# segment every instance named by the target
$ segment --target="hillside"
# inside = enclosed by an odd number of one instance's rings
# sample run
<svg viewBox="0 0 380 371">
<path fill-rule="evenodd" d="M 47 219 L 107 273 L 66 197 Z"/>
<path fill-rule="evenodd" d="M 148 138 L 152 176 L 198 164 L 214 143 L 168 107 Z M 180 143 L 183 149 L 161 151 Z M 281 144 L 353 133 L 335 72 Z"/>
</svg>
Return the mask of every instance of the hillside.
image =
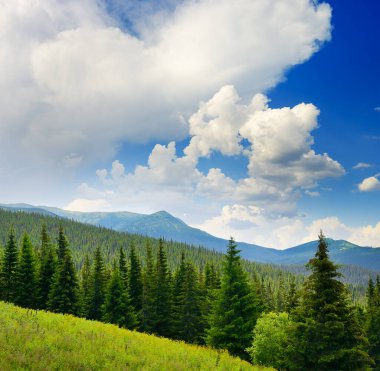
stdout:
<svg viewBox="0 0 380 371">
<path fill-rule="evenodd" d="M 196 246 L 200 246 L 220 252 L 224 252 L 227 241 L 209 234 L 201 230 L 189 226 L 181 220 L 164 211 L 160 211 L 149 215 L 126 212 L 80 212 L 68 211 L 57 208 L 24 204 L 13 204 L 11 205 L 0 205 L 0 207 L 9 210 L 18 210 L 30 213 L 38 213 L 44 215 L 57 216 L 93 225 L 112 229 L 118 231 L 158 238 L 162 237 L 169 241 L 176 241 Z M 274 264 L 305 264 L 315 252 L 316 240 L 304 244 L 283 250 L 279 250 L 246 243 L 239 241 L 239 248 L 244 258 L 258 262 Z M 357 265 L 366 269 L 380 271 L 380 248 L 362 247 L 343 240 L 328 239 L 330 254 L 333 261 L 339 264 Z"/>
<path fill-rule="evenodd" d="M 24 309 L 0 301 L 0 347 L 1 351 L 0 364 L 0 370 L 28 369 L 39 370 L 150 370 L 263 370 L 268 368 L 255 367 L 237 358 L 233 358 L 224 352 L 220 352 L 203 347 L 187 345 L 187 344 L 136 332 L 132 332 L 112 325 L 81 319 L 71 316 Z"/>
</svg>

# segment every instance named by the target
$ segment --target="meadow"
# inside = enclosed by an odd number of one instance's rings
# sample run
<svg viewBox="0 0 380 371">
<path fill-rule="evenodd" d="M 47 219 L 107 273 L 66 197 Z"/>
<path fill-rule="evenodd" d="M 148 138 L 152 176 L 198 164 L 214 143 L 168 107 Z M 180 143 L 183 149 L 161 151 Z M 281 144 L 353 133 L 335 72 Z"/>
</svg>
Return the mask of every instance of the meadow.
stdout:
<svg viewBox="0 0 380 371">
<path fill-rule="evenodd" d="M 0 370 L 139 370 L 271 370 L 267 368 L 253 366 L 237 358 L 233 358 L 225 352 L 187 344 L 119 328 L 113 325 L 78 318 L 68 315 L 55 314 L 43 311 L 23 309 L 0 301 Z"/>
</svg>

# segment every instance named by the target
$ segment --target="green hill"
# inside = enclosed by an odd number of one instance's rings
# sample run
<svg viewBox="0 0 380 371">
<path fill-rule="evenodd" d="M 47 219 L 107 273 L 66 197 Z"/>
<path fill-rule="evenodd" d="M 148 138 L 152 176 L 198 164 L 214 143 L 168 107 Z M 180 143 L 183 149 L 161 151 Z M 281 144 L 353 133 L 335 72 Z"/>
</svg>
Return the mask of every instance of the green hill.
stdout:
<svg viewBox="0 0 380 371">
<path fill-rule="evenodd" d="M 112 325 L 77 318 L 72 316 L 55 314 L 42 311 L 35 311 L 23 309 L 0 301 L 0 369 L 5 370 L 136 370 L 263 370 L 268 368 L 255 367 L 237 358 L 233 358 L 226 353 L 198 346 L 192 346 L 187 344 L 136 332 L 125 330 Z"/>
</svg>

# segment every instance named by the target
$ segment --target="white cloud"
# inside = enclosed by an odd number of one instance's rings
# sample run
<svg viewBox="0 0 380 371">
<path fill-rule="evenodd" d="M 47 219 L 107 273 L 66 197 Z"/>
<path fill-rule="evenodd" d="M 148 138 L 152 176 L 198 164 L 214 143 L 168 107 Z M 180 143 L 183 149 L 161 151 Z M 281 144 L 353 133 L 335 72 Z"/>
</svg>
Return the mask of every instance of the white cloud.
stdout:
<svg viewBox="0 0 380 371">
<path fill-rule="evenodd" d="M 177 155 L 175 142 L 170 142 L 167 146 L 158 144 L 153 148 L 146 165 L 136 165 L 134 172 L 126 172 L 123 164 L 117 160 L 112 163 L 111 170 L 101 169 L 96 172 L 103 187 L 111 193 L 106 198 L 113 207 L 123 207 L 131 211 L 152 211 L 153 205 L 158 209 L 165 209 L 179 216 L 188 214 L 187 221 L 205 220 L 218 212 L 222 205 L 235 204 L 250 210 L 259 210 L 264 218 L 284 220 L 297 214 L 296 202 L 303 191 L 313 197 L 320 193 L 309 189 L 316 186 L 319 180 L 344 174 L 342 166 L 327 155 L 316 154 L 312 149 L 314 140 L 311 132 L 318 127 L 317 120 L 318 110 L 312 105 L 301 104 L 291 108 L 270 109 L 268 105 L 268 99 L 262 94 L 256 94 L 248 105 L 243 105 L 234 87 L 226 85 L 207 102 L 201 104 L 199 110 L 190 119 L 191 125 L 195 125 L 193 136 L 182 157 Z M 250 158 L 246 176 L 238 179 L 233 179 L 225 174 L 222 169 L 212 167 L 207 171 L 201 171 L 198 165 L 200 158 L 209 156 L 214 152 Z M 104 190 L 95 195 L 91 190 L 88 197 L 93 198 L 104 198 Z M 271 168 L 271 173 L 264 171 L 266 167 Z M 220 138 L 213 142 L 212 137 Z M 241 144 L 244 138 L 245 147 Z M 189 208 L 195 212 L 189 212 Z"/>
<path fill-rule="evenodd" d="M 213 234 L 226 239 L 232 235 L 239 241 L 243 241 L 265 246 L 283 249 L 307 242 L 316 240 L 321 229 L 327 237 L 335 239 L 344 239 L 361 246 L 365 246 L 380 247 L 380 222 L 375 225 L 361 226 L 348 226 L 343 223 L 335 216 L 315 220 L 309 223 L 298 217 L 292 218 L 283 217 L 276 220 L 269 219 L 264 216 L 260 212 L 252 211 L 241 205 L 234 205 L 230 206 L 224 206 L 221 211 L 220 215 L 207 220 L 203 223 L 195 226 L 199 228 L 204 229 Z M 240 228 L 238 224 L 245 223 L 245 228 Z"/>
<path fill-rule="evenodd" d="M 358 185 L 358 189 L 362 192 L 380 191 L 380 182 L 377 177 L 378 176 L 373 176 L 365 179 Z"/>
<path fill-rule="evenodd" d="M 74 211 L 89 212 L 93 212 L 101 210 L 106 210 L 108 209 L 110 205 L 106 200 L 102 199 L 95 199 L 93 200 L 77 198 L 66 206 L 64 210 Z"/>
<path fill-rule="evenodd" d="M 362 162 L 357 163 L 354 167 L 353 165 L 353 169 L 361 169 L 370 168 L 374 166 L 368 163 Z"/>
<path fill-rule="evenodd" d="M 311 191 L 307 190 L 306 189 L 305 194 L 311 197 L 319 197 L 320 195 L 320 193 L 316 191 Z"/>
<path fill-rule="evenodd" d="M 254 1 L 205 0 L 171 3 L 171 10 L 157 13 L 141 9 L 135 25 L 139 38 L 118 27 L 118 21 L 105 12 L 106 3 L 99 0 L 12 0 L 0 0 L 0 101 L 2 108 L 0 115 L 2 133 L 0 144 L 3 151 L 12 150 L 17 153 L 12 164 L 2 160 L 0 166 L 8 170 L 23 161 L 27 167 L 37 166 L 48 167 L 50 177 L 56 164 L 66 163 L 71 170 L 77 166 L 86 167 L 88 163 L 113 156 L 122 141 L 172 140 L 184 137 L 187 133 L 186 117 L 200 101 L 226 83 L 233 83 L 246 95 L 272 88 L 282 78 L 285 70 L 308 59 L 330 35 L 331 8 L 325 3 L 314 5 L 310 0 Z M 233 145 L 225 151 L 233 152 L 237 150 Z"/>
<path fill-rule="evenodd" d="M 380 112 L 380 107 L 375 107 L 374 110 L 378 112 Z"/>
</svg>

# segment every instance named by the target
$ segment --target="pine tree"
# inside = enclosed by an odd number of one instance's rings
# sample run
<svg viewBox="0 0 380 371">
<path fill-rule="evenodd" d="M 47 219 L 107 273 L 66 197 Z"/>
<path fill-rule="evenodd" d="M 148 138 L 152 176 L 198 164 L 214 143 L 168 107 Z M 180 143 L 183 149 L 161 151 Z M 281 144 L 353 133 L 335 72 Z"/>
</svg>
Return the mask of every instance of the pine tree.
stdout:
<svg viewBox="0 0 380 371">
<path fill-rule="evenodd" d="M 37 308 L 38 304 L 38 289 L 36 269 L 36 264 L 34 256 L 33 248 L 28 235 L 24 234 L 22 242 L 21 254 L 20 259 L 18 266 L 16 280 L 17 284 L 17 288 L 14 302 L 18 305 L 27 308 Z"/>
<path fill-rule="evenodd" d="M 48 309 L 54 312 L 71 314 L 75 315 L 79 313 L 79 306 L 78 283 L 73 262 L 72 260 L 70 251 L 66 249 L 65 255 L 60 265 L 59 264 L 49 296 Z"/>
<path fill-rule="evenodd" d="M 128 270 L 127 266 L 126 257 L 124 251 L 122 247 L 120 247 L 119 256 L 119 272 L 123 283 L 127 288 Z"/>
<path fill-rule="evenodd" d="M 180 324 L 178 334 L 180 339 L 190 343 L 201 343 L 203 334 L 205 329 L 205 323 L 202 311 L 202 304 L 201 291 L 199 285 L 198 276 L 192 263 L 186 263 L 184 269 L 184 278 L 181 284 L 178 294 L 178 304 L 179 322 Z"/>
<path fill-rule="evenodd" d="M 186 272 L 185 255 L 183 251 L 181 254 L 181 259 L 180 264 L 174 276 L 173 289 L 173 331 L 172 335 L 174 338 L 181 339 L 182 325 L 183 305 L 181 296 L 184 286 Z"/>
<path fill-rule="evenodd" d="M 5 247 L 4 256 L 0 278 L 2 290 L 2 299 L 8 302 L 12 302 L 15 297 L 17 287 L 17 283 L 16 279 L 18 262 L 18 250 L 14 232 L 13 228 L 11 228 L 9 233 L 7 242 Z"/>
<path fill-rule="evenodd" d="M 62 225 L 59 228 L 59 232 L 57 242 L 57 250 L 58 264 L 61 264 L 63 261 L 65 257 L 66 253 L 68 249 L 68 244 Z"/>
<path fill-rule="evenodd" d="M 54 276 L 56 268 L 56 256 L 52 246 L 51 247 L 50 239 L 47 233 L 45 224 L 43 225 L 41 233 L 41 240 L 40 261 L 38 279 L 38 284 L 39 306 L 40 309 L 47 309 L 49 296 L 50 291 L 54 280 Z"/>
<path fill-rule="evenodd" d="M 90 299 L 91 277 L 91 266 L 88 254 L 86 254 L 85 257 L 80 276 L 80 292 L 81 306 L 80 304 L 81 310 L 81 316 L 86 317 L 89 307 L 88 309 L 88 304 Z"/>
<path fill-rule="evenodd" d="M 164 251 L 163 240 L 159 239 L 159 248 L 157 257 L 156 272 L 155 294 L 154 298 L 155 310 L 155 321 L 153 331 L 155 334 L 166 337 L 171 337 L 173 330 L 173 306 L 172 287 L 170 277 L 170 273 L 168 268 L 166 255 Z"/>
<path fill-rule="evenodd" d="M 312 272 L 305 283 L 300 306 L 293 316 L 296 322 L 292 360 L 290 368 L 296 370 L 312 369 L 317 370 L 358 370 L 365 369 L 371 364 L 371 360 L 365 351 L 366 341 L 362 330 L 359 325 L 353 308 L 349 306 L 347 293 L 344 284 L 339 281 L 340 274 L 336 265 L 329 259 L 327 242 L 321 231 L 319 238 L 318 248 L 314 258 L 309 261 L 308 266 Z"/>
<path fill-rule="evenodd" d="M 285 310 L 289 313 L 294 310 L 297 306 L 299 302 L 299 295 L 297 291 L 296 284 L 294 278 L 290 281 L 290 282 L 288 291 L 286 296 L 285 303 Z"/>
<path fill-rule="evenodd" d="M 118 269 L 114 269 L 108 287 L 104 307 L 104 315 L 103 319 L 107 322 L 112 323 L 124 328 L 133 329 L 137 327 L 137 318 L 125 285 Z"/>
<path fill-rule="evenodd" d="M 371 277 L 369 280 L 367 291 L 367 305 L 366 322 L 365 326 L 366 328 L 366 332 L 369 342 L 369 352 L 370 356 L 374 359 L 376 365 L 375 369 L 380 371 L 380 288 L 379 275 L 377 278 L 376 287 Z"/>
<path fill-rule="evenodd" d="M 103 316 L 103 305 L 105 300 L 106 282 L 106 276 L 105 269 L 101 252 L 99 246 L 95 251 L 93 271 L 91 276 L 91 280 L 89 293 L 87 305 L 88 310 L 87 313 L 87 318 L 94 320 L 101 320 Z"/>
<path fill-rule="evenodd" d="M 141 315 L 142 303 L 143 289 L 142 274 L 140 262 L 136 254 L 134 245 L 132 243 L 131 247 L 130 258 L 129 281 L 129 294 L 133 307 L 139 319 Z"/>
<path fill-rule="evenodd" d="M 216 348 L 226 349 L 233 355 L 248 359 L 248 355 L 245 350 L 251 345 L 252 332 L 259 314 L 259 309 L 245 273 L 242 268 L 238 249 L 235 241 L 231 238 L 229 242 L 223 269 L 221 288 L 217 298 L 214 304 L 212 313 L 210 317 L 210 328 L 207 332 L 207 343 Z"/>
<path fill-rule="evenodd" d="M 154 329 L 154 325 L 156 321 L 155 293 L 156 283 L 156 277 L 154 264 L 153 260 L 152 251 L 149 241 L 148 240 L 146 247 L 146 267 L 143 276 L 143 295 L 141 317 L 141 329 L 145 332 L 152 333 Z"/>
</svg>

